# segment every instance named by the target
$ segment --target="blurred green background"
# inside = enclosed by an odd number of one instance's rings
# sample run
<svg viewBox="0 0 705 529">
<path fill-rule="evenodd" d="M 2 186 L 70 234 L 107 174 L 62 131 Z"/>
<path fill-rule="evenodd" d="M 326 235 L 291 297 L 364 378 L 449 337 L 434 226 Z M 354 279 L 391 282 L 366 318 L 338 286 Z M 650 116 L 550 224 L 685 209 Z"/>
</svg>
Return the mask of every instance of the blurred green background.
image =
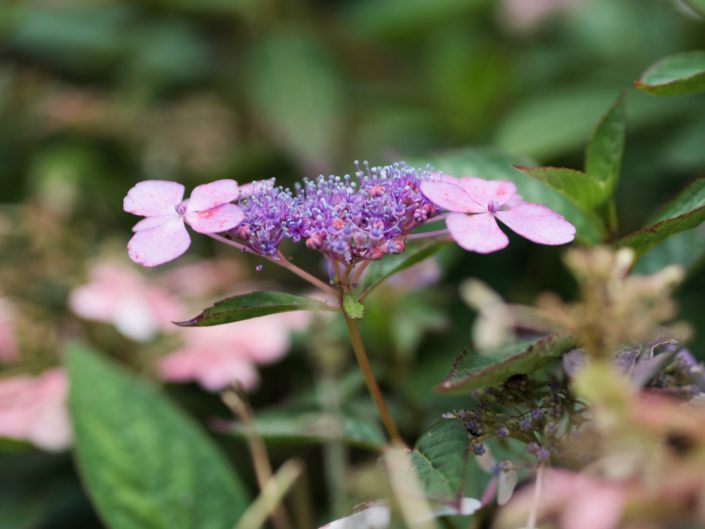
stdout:
<svg viewBox="0 0 705 529">
<path fill-rule="evenodd" d="M 85 336 L 66 312 L 66 293 L 86 277 L 86 264 L 108 248 L 121 248 L 135 219 L 122 212 L 122 197 L 135 182 L 153 177 L 195 185 L 223 177 L 243 182 L 275 176 L 286 185 L 306 175 L 351 173 L 353 160 L 365 159 L 375 164 L 428 157 L 440 151 L 488 145 L 501 152 L 529 157 L 541 164 L 580 168 L 584 146 L 598 119 L 622 89 L 627 91 L 629 126 L 623 172 L 618 191 L 620 231 L 625 233 L 642 225 L 655 209 L 694 178 L 705 175 L 705 99 L 701 96 L 658 98 L 637 92 L 630 85 L 650 63 L 670 53 L 705 47 L 705 22 L 677 0 L 279 0 L 4 1 L 0 10 L 0 294 L 35 307 L 34 349 L 58 349 L 65 337 Z M 405 399 L 407 432 L 419 432 L 455 402 L 432 392 L 453 358 L 468 342 L 472 312 L 457 300 L 457 280 L 478 276 L 512 301 L 530 303 L 540 291 L 556 290 L 569 296 L 573 284 L 560 264 L 560 249 L 534 247 L 513 237 L 511 249 L 485 258 L 452 250 L 442 254 L 443 277 L 439 289 L 400 303 L 411 314 L 394 322 L 397 331 L 389 331 L 388 308 L 373 306 L 365 332 L 379 358 L 398 348 L 405 367 L 396 377 Z M 93 527 L 97 524 L 80 491 L 68 458 L 21 452 L 0 458 L 0 528 Z M 263 372 L 268 383 L 253 398 L 256 409 L 302 392 L 313 382 L 307 364 L 296 354 Z M 695 326 L 694 352 L 704 353 L 702 299 L 705 277 L 695 261 L 679 295 L 683 317 Z M 176 395 L 195 411 L 216 406 L 210 399 L 189 392 Z M 138 346 L 106 339 L 108 351 L 119 357 Z M 209 241 L 195 241 L 194 253 L 213 255 Z M 410 343 L 402 330 L 423 329 L 429 327 Z M 266 267 L 281 282 L 289 277 Z"/>
</svg>

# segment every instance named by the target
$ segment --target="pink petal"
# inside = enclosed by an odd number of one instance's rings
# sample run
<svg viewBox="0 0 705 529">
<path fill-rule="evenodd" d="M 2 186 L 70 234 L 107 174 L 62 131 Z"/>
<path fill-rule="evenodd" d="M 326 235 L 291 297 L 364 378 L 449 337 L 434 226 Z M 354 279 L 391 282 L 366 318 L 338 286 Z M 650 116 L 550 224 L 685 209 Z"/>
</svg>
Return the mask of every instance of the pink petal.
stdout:
<svg viewBox="0 0 705 529">
<path fill-rule="evenodd" d="M 498 207 L 504 204 L 513 198 L 516 194 L 516 188 L 513 182 L 500 180 L 487 180 L 471 177 L 464 177 L 459 180 L 459 184 L 474 201 L 480 204 L 486 209 L 492 201 Z"/>
<path fill-rule="evenodd" d="M 509 209 L 496 212 L 495 216 L 517 233 L 533 242 L 548 245 L 558 245 L 567 243 L 573 240 L 575 236 L 575 227 L 561 216 L 545 206 L 531 203 L 522 203 Z"/>
<path fill-rule="evenodd" d="M 192 347 L 186 347 L 161 359 L 158 365 L 158 372 L 164 380 L 179 382 L 197 381 L 206 389 L 213 391 L 218 391 L 235 382 L 242 384 L 247 390 L 252 388 L 258 383 L 258 376 L 253 364 L 245 358 L 239 357 L 235 354 L 216 352 L 206 348 Z"/>
<path fill-rule="evenodd" d="M 507 246 L 509 241 L 507 237 L 501 230 L 492 215 L 485 213 L 469 215 L 455 213 L 451 213 L 446 218 L 446 225 L 453 239 L 463 248 L 467 250 L 479 253 L 489 253 L 497 251 Z"/>
<path fill-rule="evenodd" d="M 431 202 L 440 207 L 451 212 L 468 213 L 472 212 L 479 213 L 485 210 L 477 203 L 473 201 L 458 183 L 451 183 L 449 177 L 444 178 L 436 180 L 426 180 L 421 182 L 420 187 L 422 192 Z"/>
<path fill-rule="evenodd" d="M 190 238 L 181 218 L 176 218 L 172 221 L 153 228 L 137 232 L 130 240 L 128 244 L 128 254 L 133 261 L 144 266 L 151 267 L 165 263 L 178 257 L 184 253 L 190 245 Z"/>
<path fill-rule="evenodd" d="M 63 370 L 55 368 L 46 371 L 37 377 L 21 376 L 0 380 L 0 437 L 5 437 L 28 441 L 41 448 L 52 451 L 66 449 L 71 444 L 71 431 L 65 402 L 67 390 L 67 380 Z"/>
<path fill-rule="evenodd" d="M 138 183 L 129 190 L 127 195 L 124 199 L 123 206 L 124 211 L 146 217 L 153 216 L 174 214 L 176 206 L 182 201 L 184 193 L 184 186 L 176 182 L 157 180 L 147 180 Z"/>
<path fill-rule="evenodd" d="M 244 214 L 241 208 L 233 204 L 227 203 L 213 208 L 199 211 L 194 211 L 187 213 L 185 217 L 190 226 L 196 231 L 202 233 L 220 233 L 231 229 L 237 226 L 244 219 Z"/>
<path fill-rule="evenodd" d="M 597 484 L 583 487 L 580 492 L 569 500 L 561 515 L 561 527 L 568 529 L 615 529 L 623 517 L 625 500 L 623 491 L 615 486 Z"/>
<path fill-rule="evenodd" d="M 210 209 L 230 202 L 238 198 L 239 193 L 237 181 L 228 179 L 224 179 L 195 187 L 192 192 L 187 207 L 187 212 L 196 212 Z"/>
<path fill-rule="evenodd" d="M 160 226 L 169 222 L 176 219 L 180 219 L 180 216 L 174 212 L 173 214 L 148 217 L 141 220 L 134 225 L 132 229 L 133 232 L 144 231 L 142 230 L 151 229 Z"/>
</svg>

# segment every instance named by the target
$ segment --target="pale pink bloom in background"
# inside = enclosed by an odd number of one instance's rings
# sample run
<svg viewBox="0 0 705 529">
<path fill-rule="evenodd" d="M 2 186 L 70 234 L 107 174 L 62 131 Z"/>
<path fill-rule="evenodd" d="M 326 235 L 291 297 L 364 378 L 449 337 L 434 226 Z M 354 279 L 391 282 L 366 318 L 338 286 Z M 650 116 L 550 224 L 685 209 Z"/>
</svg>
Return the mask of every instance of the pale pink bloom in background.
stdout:
<svg viewBox="0 0 705 529">
<path fill-rule="evenodd" d="M 245 276 L 241 263 L 232 259 L 203 259 L 185 263 L 162 273 L 156 278 L 160 284 L 182 296 L 193 298 L 205 296 L 215 293 L 219 293 L 244 280 Z"/>
<path fill-rule="evenodd" d="M 233 180 L 221 180 L 198 186 L 193 190 L 190 199 L 183 200 L 184 186 L 175 182 L 156 180 L 148 180 L 139 183 L 132 187 L 124 199 L 123 208 L 127 212 L 146 217 L 133 227 L 135 234 L 128 243 L 128 254 L 133 261 L 144 266 L 153 267 L 175 259 L 184 253 L 190 245 L 190 237 L 185 226 L 186 222 L 198 233 L 217 233 L 226 231 L 235 227 L 242 221 L 244 214 L 238 206 L 230 203 L 239 197 L 238 184 Z"/>
<path fill-rule="evenodd" d="M 434 204 L 450 212 L 446 217 L 446 225 L 453 239 L 464 249 L 480 253 L 490 253 L 507 247 L 509 240 L 496 223 L 498 219 L 515 232 L 533 242 L 548 245 L 556 245 L 568 243 L 574 239 L 575 227 L 558 214 L 543 205 L 525 202 L 517 195 L 515 186 L 511 181 L 489 180 L 467 177 L 457 179 L 440 175 L 435 179 L 421 182 L 421 190 Z"/>
<path fill-rule="evenodd" d="M 0 380 L 0 437 L 30 442 L 38 447 L 51 451 L 60 451 L 70 446 L 72 435 L 66 407 L 67 379 L 62 369 L 55 368 L 46 371 L 36 377 L 28 376 L 16 376 Z"/>
<path fill-rule="evenodd" d="M 579 4 L 579 0 L 503 0 L 501 7 L 501 20 L 509 29 L 519 33 L 528 33 L 537 29 L 543 24 L 549 20 L 574 8 Z"/>
<path fill-rule="evenodd" d="M 181 303 L 167 291 L 153 285 L 144 277 L 131 268 L 115 264 L 98 264 L 91 270 L 89 283 L 76 288 L 70 293 L 69 306 L 74 313 L 83 318 L 112 324 L 125 336 L 138 341 L 147 341 L 161 331 L 174 329 L 172 322 L 181 319 L 186 313 Z"/>
<path fill-rule="evenodd" d="M 304 312 L 293 312 L 271 315 L 219 326 L 183 329 L 184 346 L 160 360 L 157 367 L 159 374 L 164 380 L 177 382 L 196 381 L 207 390 L 218 391 L 233 383 L 238 383 L 247 389 L 252 389 L 258 384 L 258 378 L 255 365 L 271 363 L 281 358 L 288 350 L 290 343 L 289 335 L 292 330 L 303 329 L 307 324 L 311 314 Z"/>
<path fill-rule="evenodd" d="M 0 363 L 9 363 L 18 359 L 19 353 L 15 335 L 12 308 L 9 302 L 0 297 Z"/>
<path fill-rule="evenodd" d="M 551 519 L 557 522 L 554 526 L 560 529 L 616 529 L 622 517 L 625 501 L 625 493 L 620 484 L 587 475 L 559 469 L 545 469 L 537 514 L 539 521 Z M 519 527 L 524 524 L 532 507 L 535 485 L 519 490 L 499 514 L 495 527 L 501 529 Z"/>
<path fill-rule="evenodd" d="M 386 283 L 393 288 L 405 291 L 417 290 L 422 289 L 436 283 L 441 278 L 441 270 L 437 262 L 434 258 L 430 258 L 412 266 L 388 279 Z"/>
</svg>

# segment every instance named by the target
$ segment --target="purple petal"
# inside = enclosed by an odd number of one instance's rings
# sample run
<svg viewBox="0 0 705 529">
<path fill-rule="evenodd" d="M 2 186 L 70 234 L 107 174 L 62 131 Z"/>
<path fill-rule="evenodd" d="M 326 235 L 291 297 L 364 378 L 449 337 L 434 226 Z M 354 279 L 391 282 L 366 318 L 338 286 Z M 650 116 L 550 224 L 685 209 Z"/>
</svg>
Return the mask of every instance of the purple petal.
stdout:
<svg viewBox="0 0 705 529">
<path fill-rule="evenodd" d="M 244 214 L 241 208 L 233 204 L 228 203 L 217 207 L 201 211 L 192 212 L 186 213 L 186 220 L 195 231 L 202 233 L 220 233 L 231 229 L 237 226 L 244 219 Z"/>
<path fill-rule="evenodd" d="M 446 178 L 435 180 L 426 180 L 421 182 L 420 187 L 423 194 L 432 202 L 436 205 L 448 211 L 462 213 L 478 213 L 483 211 L 482 207 L 471 199 L 458 182 L 454 183 L 450 183 L 451 178 Z"/>
<path fill-rule="evenodd" d="M 516 188 L 513 182 L 501 180 L 488 180 L 472 177 L 464 177 L 459 180 L 459 184 L 474 201 L 487 208 L 493 201 L 496 207 L 500 207 L 516 196 Z"/>
<path fill-rule="evenodd" d="M 455 213 L 451 213 L 446 218 L 446 225 L 453 239 L 463 248 L 467 250 L 479 253 L 489 253 L 497 251 L 507 246 L 509 242 L 507 236 L 503 233 L 492 215 L 485 213 L 470 215 Z"/>
<path fill-rule="evenodd" d="M 238 184 L 234 180 L 225 179 L 198 186 L 193 189 L 187 207 L 187 212 L 195 212 L 208 210 L 223 204 L 226 204 L 238 198 L 239 193 Z"/>
<path fill-rule="evenodd" d="M 182 201 L 184 193 L 184 186 L 176 182 L 157 180 L 147 180 L 138 183 L 129 190 L 123 201 L 123 207 L 124 211 L 145 217 L 167 215 L 174 214 L 176 206 Z"/>
<path fill-rule="evenodd" d="M 239 198 L 248 198 L 257 194 L 265 192 L 273 189 L 275 184 L 275 178 L 271 178 L 269 179 L 252 181 L 239 187 Z"/>
<path fill-rule="evenodd" d="M 147 267 L 154 267 L 172 260 L 183 254 L 188 248 L 190 244 L 190 237 L 180 217 L 176 217 L 171 221 L 153 228 L 138 231 L 128 242 L 128 254 L 133 261 Z"/>
<path fill-rule="evenodd" d="M 567 243 L 573 240 L 575 236 L 575 227 L 561 216 L 545 206 L 531 203 L 522 203 L 509 209 L 496 212 L 495 216 L 517 233 L 533 242 L 548 245 L 558 245 Z"/>
</svg>

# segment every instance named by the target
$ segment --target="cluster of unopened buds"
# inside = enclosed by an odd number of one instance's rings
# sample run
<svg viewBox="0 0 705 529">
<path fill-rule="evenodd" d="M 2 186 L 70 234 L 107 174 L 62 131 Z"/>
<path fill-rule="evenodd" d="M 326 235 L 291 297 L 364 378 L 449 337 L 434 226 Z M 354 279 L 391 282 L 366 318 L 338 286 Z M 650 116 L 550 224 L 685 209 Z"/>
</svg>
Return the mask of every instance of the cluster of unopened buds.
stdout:
<svg viewBox="0 0 705 529">
<path fill-rule="evenodd" d="M 562 217 L 544 206 L 523 201 L 517 194 L 514 184 L 508 181 L 489 181 L 473 177 L 455 178 L 427 170 L 419 170 L 401 163 L 378 167 L 355 163 L 355 176 L 334 176 L 305 179 L 292 190 L 275 184 L 274 179 L 258 181 L 240 186 L 233 180 L 221 180 L 195 187 L 190 198 L 184 201 L 184 186 L 175 182 L 152 180 L 140 182 L 129 191 L 124 201 L 124 211 L 145 217 L 132 228 L 135 233 L 128 245 L 129 256 L 136 262 L 145 266 L 156 266 L 175 259 L 189 248 L 190 238 L 185 226 L 243 250 L 276 261 L 284 258 L 279 248 L 282 241 L 303 242 L 307 248 L 320 252 L 333 261 L 347 267 L 404 252 L 408 238 L 449 237 L 467 250 L 488 253 L 504 248 L 508 243 L 507 237 L 498 226 L 497 219 L 520 235 L 540 244 L 555 245 L 571 242 L 575 234 L 575 228 Z M 418 226 L 445 219 L 447 229 L 412 233 Z"/>
</svg>

